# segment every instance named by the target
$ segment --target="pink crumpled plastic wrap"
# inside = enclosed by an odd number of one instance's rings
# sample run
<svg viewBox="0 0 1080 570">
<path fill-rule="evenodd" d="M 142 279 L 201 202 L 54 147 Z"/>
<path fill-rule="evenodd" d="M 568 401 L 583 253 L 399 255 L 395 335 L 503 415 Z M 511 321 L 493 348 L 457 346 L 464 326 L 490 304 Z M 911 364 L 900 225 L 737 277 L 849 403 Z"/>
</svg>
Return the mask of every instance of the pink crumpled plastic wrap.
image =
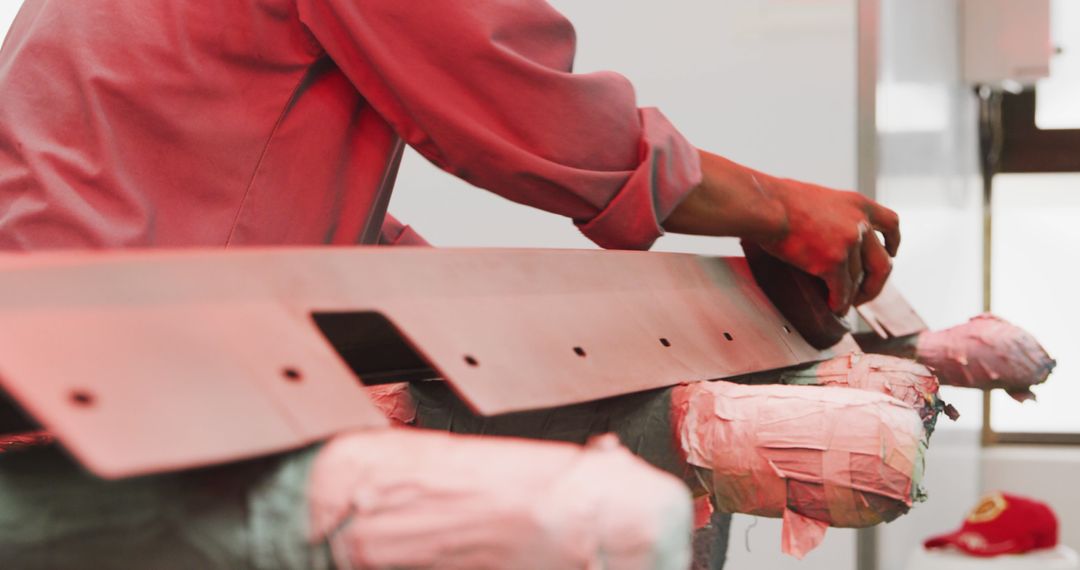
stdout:
<svg viewBox="0 0 1080 570">
<path fill-rule="evenodd" d="M 416 403 L 411 394 L 408 383 L 393 383 L 366 387 L 367 394 L 376 407 L 397 427 L 405 427 L 415 423 L 417 411 Z"/>
<path fill-rule="evenodd" d="M 923 475 L 927 433 L 918 411 L 894 397 L 872 391 L 840 387 L 763 385 L 751 386 L 720 382 L 695 383 L 678 387 L 673 394 L 673 424 L 689 463 L 700 469 L 703 481 L 720 511 L 783 518 L 782 550 L 800 559 L 822 542 L 827 527 L 865 527 L 896 519 L 923 497 L 919 483 Z"/>
<path fill-rule="evenodd" d="M 336 565 L 343 568 L 478 569 L 528 568 L 685 569 L 689 564 L 693 512 L 689 492 L 678 479 L 652 467 L 619 445 L 614 436 L 601 436 L 584 447 L 568 444 L 493 437 L 462 436 L 417 429 L 395 429 L 344 435 L 331 440 L 317 455 L 308 484 L 311 542 L 329 541 Z"/>
<path fill-rule="evenodd" d="M 939 382 L 934 373 L 925 366 L 908 359 L 878 354 L 851 353 L 818 363 L 805 369 L 781 372 L 780 383 L 791 385 L 808 385 L 832 387 L 845 387 L 872 391 L 891 396 L 912 407 L 918 412 L 928 432 L 933 432 L 939 412 L 943 412 L 952 419 L 957 419 L 960 415 L 953 407 L 943 402 L 939 396 Z"/>
<path fill-rule="evenodd" d="M 1045 382 L 1057 364 L 1030 333 L 994 315 L 984 314 L 973 318 L 969 322 L 942 331 L 924 332 L 917 338 L 916 359 L 934 370 L 944 384 L 985 390 L 1002 388 L 1018 401 L 1036 398 L 1029 387 Z"/>
<path fill-rule="evenodd" d="M 0 434 L 0 454 L 39 447 L 53 444 L 57 441 L 52 434 L 44 431 L 29 432 L 12 434 Z"/>
</svg>

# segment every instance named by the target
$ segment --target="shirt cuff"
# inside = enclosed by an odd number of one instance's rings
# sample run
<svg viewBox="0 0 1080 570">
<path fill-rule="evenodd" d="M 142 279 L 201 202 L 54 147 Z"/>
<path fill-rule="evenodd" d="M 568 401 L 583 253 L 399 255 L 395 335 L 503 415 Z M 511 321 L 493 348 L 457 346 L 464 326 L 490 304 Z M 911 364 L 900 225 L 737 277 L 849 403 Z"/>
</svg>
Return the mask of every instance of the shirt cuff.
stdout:
<svg viewBox="0 0 1080 570">
<path fill-rule="evenodd" d="M 601 247 L 608 249 L 648 250 L 664 232 L 660 222 L 666 219 L 691 190 L 700 184 L 702 177 L 698 150 L 688 142 L 658 109 L 647 108 L 639 110 L 643 128 L 642 161 L 627 182 L 601 212 L 588 221 L 576 223 L 585 236 Z"/>
<path fill-rule="evenodd" d="M 429 246 L 432 245 L 428 242 L 410 226 L 404 224 L 389 214 L 387 214 L 382 225 L 378 245 L 388 246 Z"/>
</svg>

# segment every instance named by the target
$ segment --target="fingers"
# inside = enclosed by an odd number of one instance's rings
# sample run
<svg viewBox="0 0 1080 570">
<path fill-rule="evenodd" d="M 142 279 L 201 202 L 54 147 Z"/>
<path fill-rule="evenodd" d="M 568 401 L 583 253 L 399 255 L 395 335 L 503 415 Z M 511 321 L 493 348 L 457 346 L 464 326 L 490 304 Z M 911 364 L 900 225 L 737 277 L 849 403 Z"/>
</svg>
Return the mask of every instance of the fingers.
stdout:
<svg viewBox="0 0 1080 570">
<path fill-rule="evenodd" d="M 860 224 L 858 237 L 853 245 L 849 246 L 848 255 L 848 268 L 851 279 L 852 287 L 852 297 L 854 298 L 858 293 L 862 285 L 864 278 L 864 274 L 862 252 L 862 245 L 866 238 L 866 234 L 871 232 L 868 224 Z"/>
<path fill-rule="evenodd" d="M 880 294 L 892 270 L 892 261 L 889 254 L 879 240 L 875 233 L 869 231 L 869 235 L 864 237 L 861 249 L 861 258 L 864 271 L 864 278 L 860 290 L 853 303 L 857 306 L 874 299 Z"/>
<path fill-rule="evenodd" d="M 855 290 L 854 281 L 849 267 L 850 263 L 846 261 L 822 277 L 826 283 L 829 293 L 829 307 L 836 314 L 842 316 L 846 315 L 850 309 Z"/>
<path fill-rule="evenodd" d="M 863 245 L 867 240 L 877 241 L 876 237 L 867 238 L 866 234 L 873 233 L 868 224 L 862 222 L 859 226 L 857 235 L 854 242 L 847 246 L 847 259 L 830 273 L 826 274 L 825 279 L 829 289 L 830 297 L 830 307 L 837 315 L 842 316 L 846 315 L 850 309 L 864 281 Z"/>
<path fill-rule="evenodd" d="M 885 239 L 885 248 L 890 256 L 895 257 L 901 242 L 901 237 L 899 223 L 899 216 L 892 210 L 868 199 L 866 213 L 875 230 L 881 231 Z"/>
</svg>

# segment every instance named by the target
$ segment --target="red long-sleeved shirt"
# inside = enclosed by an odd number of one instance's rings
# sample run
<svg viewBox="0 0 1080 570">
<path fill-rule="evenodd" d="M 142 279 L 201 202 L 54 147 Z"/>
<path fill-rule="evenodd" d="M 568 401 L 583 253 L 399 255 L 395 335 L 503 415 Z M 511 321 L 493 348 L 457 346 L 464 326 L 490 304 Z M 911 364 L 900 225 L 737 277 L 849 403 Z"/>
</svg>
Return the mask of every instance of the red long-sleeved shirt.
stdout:
<svg viewBox="0 0 1080 570">
<path fill-rule="evenodd" d="M 637 109 L 631 84 L 615 73 L 573 74 L 574 32 L 570 24 L 542 0 L 220 0 L 208 3 L 188 0 L 26 0 L 0 51 L 0 249 L 311 244 L 354 244 L 377 237 L 386 196 L 379 190 L 392 184 L 394 160 L 402 139 L 444 170 L 509 199 L 572 218 L 586 235 L 603 247 L 646 248 L 661 234 L 660 223 L 701 177 L 696 151 L 656 109 Z"/>
</svg>

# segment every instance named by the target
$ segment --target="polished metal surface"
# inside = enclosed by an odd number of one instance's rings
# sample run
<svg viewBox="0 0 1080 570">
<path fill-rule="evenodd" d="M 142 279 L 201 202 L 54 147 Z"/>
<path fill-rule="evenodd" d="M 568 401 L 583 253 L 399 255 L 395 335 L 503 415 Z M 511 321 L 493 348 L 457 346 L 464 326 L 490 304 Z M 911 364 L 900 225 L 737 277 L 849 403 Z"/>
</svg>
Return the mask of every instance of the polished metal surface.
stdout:
<svg viewBox="0 0 1080 570">
<path fill-rule="evenodd" d="M 828 358 L 831 353 L 815 351 L 797 335 L 755 285 L 743 258 L 710 258 L 678 254 L 552 250 L 434 250 L 427 248 L 326 248 L 312 249 L 146 252 L 13 256 L 0 260 L 0 385 L 96 474 L 113 477 L 231 460 L 304 445 L 344 430 L 383 426 L 385 421 L 369 402 L 354 371 L 367 370 L 379 380 L 422 363 L 451 384 L 477 412 L 486 415 L 571 404 L 687 382 L 721 378 Z M 379 315 L 375 336 L 330 334 L 325 317 Z M 400 333 L 397 345 L 385 343 L 388 329 Z"/>
<path fill-rule="evenodd" d="M 856 308 L 857 312 L 872 330 L 884 339 L 908 336 L 928 330 L 927 325 L 908 302 L 893 285 L 887 284 L 881 294 L 875 299 Z"/>
</svg>

